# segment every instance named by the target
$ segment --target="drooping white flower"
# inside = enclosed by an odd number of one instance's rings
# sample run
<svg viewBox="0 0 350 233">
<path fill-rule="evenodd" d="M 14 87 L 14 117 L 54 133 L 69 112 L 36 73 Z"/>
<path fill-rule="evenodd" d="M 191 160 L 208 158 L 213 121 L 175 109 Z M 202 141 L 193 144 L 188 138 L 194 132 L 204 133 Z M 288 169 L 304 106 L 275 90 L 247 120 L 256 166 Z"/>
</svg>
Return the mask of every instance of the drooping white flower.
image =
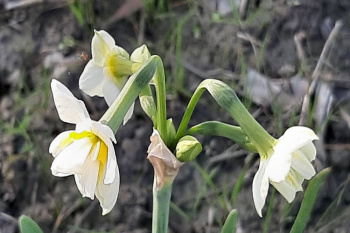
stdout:
<svg viewBox="0 0 350 233">
<path fill-rule="evenodd" d="M 288 129 L 277 141 L 273 148 L 273 154 L 262 160 L 261 159 L 259 168 L 254 178 L 252 187 L 254 203 L 258 214 L 262 216 L 262 210 L 268 193 L 269 183 L 273 185 L 289 203 L 293 201 L 297 192 L 302 190 L 302 183 L 305 179 L 310 180 L 315 174 L 315 170 L 310 162 L 314 160 L 316 156 L 316 149 L 312 142 L 313 140 L 317 140 L 318 138 L 312 130 L 306 127 L 296 126 Z"/>
<path fill-rule="evenodd" d="M 127 80 L 129 76 L 136 72 L 141 65 L 145 61 L 150 57 L 150 55 L 146 46 L 142 46 L 134 51 L 130 58 L 129 54 L 122 48 L 116 45 L 113 38 L 105 31 L 101 30 L 102 31 L 95 31 L 95 34 L 92 40 L 91 48 L 92 52 L 92 58 L 86 66 L 79 80 L 79 88 L 91 96 L 97 96 L 104 97 L 109 107 L 114 102 Z M 124 119 L 124 124 L 131 118 L 135 104 L 132 104 Z"/>
<path fill-rule="evenodd" d="M 53 175 L 61 177 L 74 175 L 77 186 L 83 197 L 87 197 L 94 199 L 95 194 L 98 199 L 103 210 L 102 214 L 104 215 L 110 212 L 114 206 L 118 196 L 120 180 L 118 167 L 115 155 L 114 147 L 112 142 L 117 143 L 112 129 L 107 125 L 91 120 L 83 102 L 75 98 L 71 92 L 62 84 L 56 80 L 52 80 L 51 86 L 55 104 L 60 118 L 62 121 L 76 125 L 75 130 L 67 131 L 60 134 L 50 143 L 49 152 L 55 157 L 51 167 Z"/>
</svg>

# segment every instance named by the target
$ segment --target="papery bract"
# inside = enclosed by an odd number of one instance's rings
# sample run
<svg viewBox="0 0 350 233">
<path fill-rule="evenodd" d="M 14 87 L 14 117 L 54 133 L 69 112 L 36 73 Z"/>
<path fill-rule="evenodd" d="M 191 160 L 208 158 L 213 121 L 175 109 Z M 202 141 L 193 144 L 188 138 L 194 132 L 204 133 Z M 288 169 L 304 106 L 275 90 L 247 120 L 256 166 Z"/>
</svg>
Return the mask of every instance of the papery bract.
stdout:
<svg viewBox="0 0 350 233">
<path fill-rule="evenodd" d="M 168 183 L 172 182 L 178 173 L 179 167 L 183 165 L 167 147 L 160 136 L 159 132 L 155 129 L 154 129 L 150 139 L 152 143 L 149 145 L 147 158 L 152 164 L 155 172 L 156 186 L 158 191 L 163 187 L 164 183 Z"/>
</svg>

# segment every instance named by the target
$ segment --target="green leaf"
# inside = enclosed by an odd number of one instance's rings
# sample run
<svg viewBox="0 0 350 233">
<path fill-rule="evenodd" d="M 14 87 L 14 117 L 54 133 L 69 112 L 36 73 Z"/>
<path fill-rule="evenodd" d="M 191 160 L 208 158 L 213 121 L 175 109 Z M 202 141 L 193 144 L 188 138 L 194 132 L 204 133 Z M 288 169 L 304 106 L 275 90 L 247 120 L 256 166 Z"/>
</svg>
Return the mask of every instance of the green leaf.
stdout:
<svg viewBox="0 0 350 233">
<path fill-rule="evenodd" d="M 20 230 L 21 233 L 43 233 L 39 226 L 30 218 L 24 215 L 22 215 L 19 219 L 18 221 Z"/>
<path fill-rule="evenodd" d="M 290 232 L 291 233 L 302 233 L 307 223 L 314 205 L 319 189 L 320 189 L 324 182 L 325 177 L 329 174 L 330 170 L 330 168 L 325 168 L 314 177 L 309 183 L 304 195 L 302 203 L 298 214 Z"/>
<path fill-rule="evenodd" d="M 221 233 L 235 233 L 236 229 L 237 217 L 237 213 L 236 209 L 235 209 L 231 211 L 228 216 L 221 231 Z"/>
</svg>

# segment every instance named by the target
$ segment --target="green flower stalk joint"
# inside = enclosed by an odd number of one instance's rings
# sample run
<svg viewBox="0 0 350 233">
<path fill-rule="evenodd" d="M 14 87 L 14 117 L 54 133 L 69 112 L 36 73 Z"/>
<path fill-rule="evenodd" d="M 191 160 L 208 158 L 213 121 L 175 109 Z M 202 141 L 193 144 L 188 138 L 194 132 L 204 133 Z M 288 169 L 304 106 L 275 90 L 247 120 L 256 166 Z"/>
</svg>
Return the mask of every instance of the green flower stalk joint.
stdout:
<svg viewBox="0 0 350 233">
<path fill-rule="evenodd" d="M 193 160 L 199 155 L 202 150 L 202 146 L 200 142 L 194 137 L 189 135 L 186 135 L 180 139 L 176 147 L 176 157 L 179 161 L 184 162 L 188 162 Z"/>
</svg>

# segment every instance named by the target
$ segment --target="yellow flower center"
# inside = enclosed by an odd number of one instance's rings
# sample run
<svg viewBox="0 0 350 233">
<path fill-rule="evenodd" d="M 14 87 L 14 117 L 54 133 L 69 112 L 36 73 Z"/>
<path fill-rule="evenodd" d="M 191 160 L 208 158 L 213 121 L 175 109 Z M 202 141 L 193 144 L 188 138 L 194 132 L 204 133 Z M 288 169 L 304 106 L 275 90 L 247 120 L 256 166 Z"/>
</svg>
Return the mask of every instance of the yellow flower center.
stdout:
<svg viewBox="0 0 350 233">
<path fill-rule="evenodd" d="M 96 135 L 90 132 L 84 131 L 80 133 L 74 132 L 70 133 L 68 138 L 63 141 L 68 141 L 70 142 L 84 138 L 88 138 L 91 142 L 92 146 L 89 154 L 91 155 L 91 153 L 96 146 L 99 146 L 98 151 L 98 153 L 96 159 L 99 163 L 98 179 L 103 178 L 105 173 L 105 166 L 107 162 L 108 150 L 108 148 L 106 144 Z"/>
<path fill-rule="evenodd" d="M 132 70 L 133 62 L 129 60 L 129 59 L 117 54 L 111 54 L 106 57 L 105 63 L 105 67 L 107 67 L 107 72 L 108 70 L 110 77 L 114 77 L 113 82 L 115 82 L 118 87 L 122 87 L 123 86 L 125 81 L 122 79 L 133 74 Z"/>
</svg>

